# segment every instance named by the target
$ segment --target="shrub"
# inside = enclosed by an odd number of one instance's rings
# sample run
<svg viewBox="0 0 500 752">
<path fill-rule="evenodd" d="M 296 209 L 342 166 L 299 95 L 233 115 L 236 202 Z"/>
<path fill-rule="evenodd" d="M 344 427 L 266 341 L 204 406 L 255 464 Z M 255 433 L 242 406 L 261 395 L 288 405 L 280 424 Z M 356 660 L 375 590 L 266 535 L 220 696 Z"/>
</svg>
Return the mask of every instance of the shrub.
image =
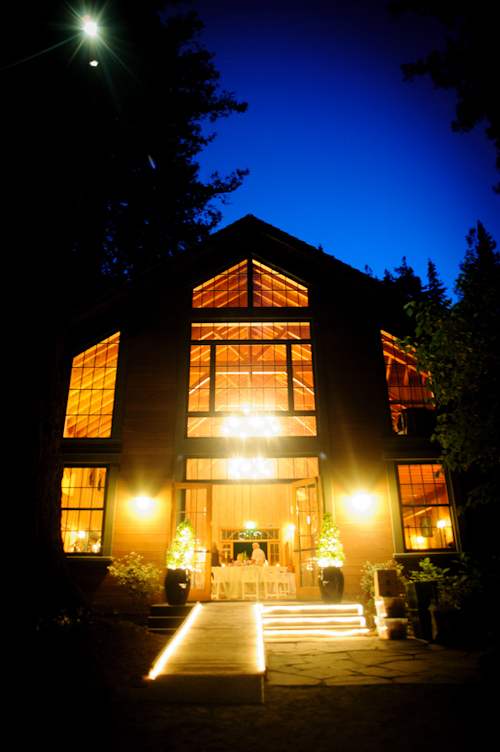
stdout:
<svg viewBox="0 0 500 752">
<path fill-rule="evenodd" d="M 107 568 L 110 572 L 117 580 L 119 584 L 127 588 L 128 592 L 132 599 L 137 610 L 140 611 L 140 603 L 147 600 L 152 597 L 155 593 L 160 591 L 161 587 L 159 582 L 160 572 L 152 562 L 143 563 L 143 557 L 133 552 L 120 559 L 112 558 L 112 564 Z"/>
</svg>

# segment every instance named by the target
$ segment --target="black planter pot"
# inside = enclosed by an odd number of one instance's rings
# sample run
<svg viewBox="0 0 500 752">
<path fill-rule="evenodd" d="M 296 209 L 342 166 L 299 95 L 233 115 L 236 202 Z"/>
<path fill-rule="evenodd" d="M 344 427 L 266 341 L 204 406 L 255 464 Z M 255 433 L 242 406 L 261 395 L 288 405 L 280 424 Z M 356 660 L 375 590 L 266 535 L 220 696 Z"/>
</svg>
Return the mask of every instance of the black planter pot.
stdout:
<svg viewBox="0 0 500 752">
<path fill-rule="evenodd" d="M 190 589 L 191 579 L 191 572 L 187 569 L 169 569 L 167 568 L 164 587 L 167 601 L 169 605 L 183 605 L 186 603 Z"/>
<path fill-rule="evenodd" d="M 328 567 L 321 568 L 320 573 L 318 576 L 318 582 L 322 599 L 325 603 L 334 604 L 339 604 L 342 599 L 344 587 L 344 576 L 341 567 L 330 566 Z"/>
</svg>

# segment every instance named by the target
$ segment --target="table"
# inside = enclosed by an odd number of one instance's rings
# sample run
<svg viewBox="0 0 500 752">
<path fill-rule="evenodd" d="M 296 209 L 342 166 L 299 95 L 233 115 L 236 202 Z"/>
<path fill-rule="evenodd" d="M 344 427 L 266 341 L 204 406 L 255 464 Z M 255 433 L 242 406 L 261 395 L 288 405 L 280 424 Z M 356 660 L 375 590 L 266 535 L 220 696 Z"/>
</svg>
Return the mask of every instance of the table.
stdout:
<svg viewBox="0 0 500 752">
<path fill-rule="evenodd" d="M 295 581 L 295 574 L 288 572 L 283 572 L 283 568 L 264 566 L 260 567 L 256 566 L 233 566 L 229 567 L 212 567 L 213 582 L 216 598 L 227 597 L 232 600 L 240 600 L 243 596 L 243 572 L 250 569 L 257 573 L 259 585 L 259 599 L 264 598 L 264 580 L 266 571 L 278 570 L 281 569 L 281 574 L 288 585 L 289 593 L 289 597 L 295 597 L 296 592 Z M 278 597 L 277 594 L 271 594 L 266 597 Z M 257 593 L 253 599 L 257 600 Z"/>
</svg>

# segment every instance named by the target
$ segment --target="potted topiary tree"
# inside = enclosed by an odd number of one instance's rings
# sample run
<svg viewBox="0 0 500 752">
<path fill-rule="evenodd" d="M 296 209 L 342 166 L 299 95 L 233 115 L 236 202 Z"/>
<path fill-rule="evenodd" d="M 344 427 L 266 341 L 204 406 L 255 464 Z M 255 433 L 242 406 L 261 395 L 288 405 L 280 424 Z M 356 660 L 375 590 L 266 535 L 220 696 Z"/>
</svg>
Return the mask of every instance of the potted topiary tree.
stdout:
<svg viewBox="0 0 500 752">
<path fill-rule="evenodd" d="M 344 586 L 344 577 L 341 569 L 346 560 L 337 524 L 332 514 L 326 512 L 323 517 L 323 522 L 318 549 L 318 562 L 320 569 L 318 580 L 322 600 L 327 603 L 336 604 L 341 603 Z"/>
<path fill-rule="evenodd" d="M 171 547 L 167 551 L 166 565 L 165 590 L 166 598 L 169 605 L 184 605 L 187 600 L 191 583 L 191 573 L 193 569 L 195 549 L 195 535 L 193 527 L 189 520 L 184 520 L 177 527 Z"/>
</svg>

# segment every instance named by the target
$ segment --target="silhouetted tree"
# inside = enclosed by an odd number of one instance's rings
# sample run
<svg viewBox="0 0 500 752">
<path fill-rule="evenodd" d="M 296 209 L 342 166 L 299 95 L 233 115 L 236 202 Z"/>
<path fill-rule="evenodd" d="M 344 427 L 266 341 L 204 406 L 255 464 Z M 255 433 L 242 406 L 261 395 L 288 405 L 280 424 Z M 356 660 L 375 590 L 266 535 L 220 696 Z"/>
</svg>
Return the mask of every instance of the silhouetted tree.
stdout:
<svg viewBox="0 0 500 752">
<path fill-rule="evenodd" d="M 445 294 L 446 288 L 439 278 L 437 273 L 435 264 L 428 258 L 428 263 L 427 276 L 428 282 L 423 291 L 424 299 L 435 302 L 435 303 L 440 305 L 446 303 L 446 298 Z"/>
<path fill-rule="evenodd" d="M 30 194 L 28 181 L 33 179 L 35 192 L 28 197 L 29 211 L 54 217 L 51 230 L 60 236 L 60 247 L 51 249 L 61 255 L 57 269 L 69 275 L 71 306 L 150 267 L 161 259 L 205 238 L 222 218 L 215 200 L 226 201 L 248 172 L 239 168 L 227 177 L 214 173 L 208 181 L 200 181 L 197 155 L 215 136 L 209 128 L 217 119 L 245 111 L 248 105 L 236 101 L 234 94 L 220 89 L 212 55 L 199 43 L 203 25 L 194 12 L 170 16 L 165 11 L 160 18 L 161 0 L 113 0 L 93 6 L 100 33 L 93 41 L 82 33 L 82 19 L 62 0 L 47 2 L 41 15 L 33 0 L 29 0 L 10 11 L 8 39 L 2 50 L 4 92 L 11 103 L 9 110 L 13 148 L 10 154 L 14 181 L 19 181 L 19 195 Z M 49 50 L 30 59 L 30 54 L 41 49 Z M 93 59 L 100 64 L 93 67 L 88 62 Z"/>
<path fill-rule="evenodd" d="M 12 267 L 8 275 L 18 290 L 13 324 L 18 333 L 14 359 L 19 376 L 18 404 L 22 407 L 23 446 L 28 450 L 22 488 L 24 565 L 37 580 L 25 601 L 28 625 L 82 599 L 69 577 L 60 534 L 61 442 L 68 374 L 64 330 L 70 308 L 93 297 L 108 277 L 114 285 L 206 235 L 220 218 L 213 199 L 227 197 L 240 183 L 245 171 L 239 170 L 224 179 L 215 174 L 206 184 L 199 181 L 196 155 L 214 137 L 201 126 L 245 109 L 230 93 L 219 91 L 211 54 L 198 44 L 201 24 L 192 12 L 162 24 L 156 12 L 161 0 L 113 0 L 94 4 L 102 34 L 100 43 L 83 38 L 82 21 L 68 2 L 49 0 L 42 7 L 33 0 L 13 1 L 2 15 L 7 32 L 1 48 L 2 101 L 4 108 L 3 199 L 3 241 Z M 88 65 L 93 57 L 100 62 L 97 68 Z"/>
<path fill-rule="evenodd" d="M 399 0 L 389 2 L 388 9 L 393 17 L 398 17 L 409 9 L 419 14 L 433 16 L 450 31 L 444 51 L 433 50 L 425 59 L 420 59 L 415 63 L 406 63 L 402 65 L 405 81 L 412 81 L 415 76 L 429 74 L 436 88 L 453 89 L 457 92 L 456 118 L 451 125 L 454 131 L 462 133 L 468 132 L 483 121 L 487 121 L 486 136 L 494 142 L 496 153 L 496 168 L 500 172 L 500 109 L 498 93 L 500 86 L 500 69 L 498 61 L 498 7 L 489 0 Z M 493 189 L 500 193 L 500 183 Z"/>
<path fill-rule="evenodd" d="M 439 441 L 441 449 L 440 461 L 445 468 L 467 473 L 471 488 L 467 500 L 468 505 L 498 501 L 500 497 L 499 471 L 500 463 L 500 254 L 495 251 L 496 243 L 478 221 L 477 229 L 472 229 L 467 237 L 468 249 L 454 288 L 459 300 L 453 306 L 449 300 L 444 305 L 435 301 L 410 302 L 407 306 L 408 314 L 415 316 L 415 336 L 407 338 L 405 344 L 416 347 L 418 367 L 430 371 L 435 406 L 437 410 L 437 427 L 433 438 Z"/>
<path fill-rule="evenodd" d="M 382 282 L 387 285 L 394 288 L 407 297 L 417 300 L 422 297 L 422 283 L 419 277 L 415 274 L 413 269 L 409 267 L 406 261 L 406 257 L 403 256 L 401 265 L 394 268 L 395 275 L 385 269 Z"/>
</svg>

